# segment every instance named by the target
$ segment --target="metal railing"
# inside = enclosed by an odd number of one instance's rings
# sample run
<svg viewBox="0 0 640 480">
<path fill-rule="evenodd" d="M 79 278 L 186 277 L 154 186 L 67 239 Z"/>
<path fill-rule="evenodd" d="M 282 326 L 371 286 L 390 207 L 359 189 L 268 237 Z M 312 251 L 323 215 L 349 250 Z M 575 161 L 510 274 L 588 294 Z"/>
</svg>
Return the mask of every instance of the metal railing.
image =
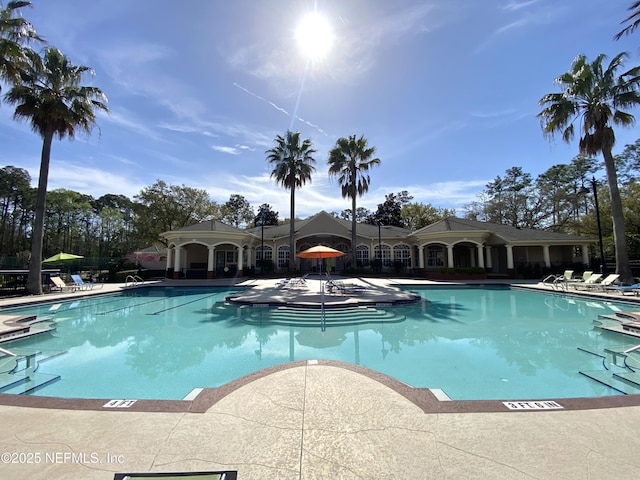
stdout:
<svg viewBox="0 0 640 480">
<path fill-rule="evenodd" d="M 134 286 L 145 283 L 144 282 L 144 278 L 143 280 L 140 276 L 134 275 L 128 275 L 125 280 L 125 287 Z"/>
</svg>

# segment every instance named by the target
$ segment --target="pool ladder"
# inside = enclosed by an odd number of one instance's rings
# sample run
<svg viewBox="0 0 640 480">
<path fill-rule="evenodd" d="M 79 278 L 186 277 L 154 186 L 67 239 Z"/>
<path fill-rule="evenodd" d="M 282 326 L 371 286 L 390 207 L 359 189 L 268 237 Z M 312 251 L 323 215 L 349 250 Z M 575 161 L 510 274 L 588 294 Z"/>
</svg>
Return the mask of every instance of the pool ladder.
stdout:
<svg viewBox="0 0 640 480">
<path fill-rule="evenodd" d="M 125 280 L 125 287 L 133 286 L 137 286 L 139 284 L 143 284 L 144 280 L 139 276 L 135 275 L 128 275 Z"/>
<path fill-rule="evenodd" d="M 568 284 L 566 280 L 563 276 L 557 276 L 552 274 L 548 276 L 542 280 L 542 284 L 549 285 L 555 290 L 568 291 Z"/>
</svg>

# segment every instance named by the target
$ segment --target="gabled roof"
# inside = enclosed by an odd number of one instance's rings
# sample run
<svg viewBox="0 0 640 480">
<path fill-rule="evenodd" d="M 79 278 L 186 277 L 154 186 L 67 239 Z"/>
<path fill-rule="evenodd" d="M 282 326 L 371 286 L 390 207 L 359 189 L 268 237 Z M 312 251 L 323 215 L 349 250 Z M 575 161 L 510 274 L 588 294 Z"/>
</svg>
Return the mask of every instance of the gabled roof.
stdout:
<svg viewBox="0 0 640 480">
<path fill-rule="evenodd" d="M 183 227 L 167 232 L 162 233 L 163 237 L 165 234 L 188 232 L 209 232 L 213 231 L 225 233 L 233 233 L 243 235 L 247 232 L 242 229 L 234 227 L 212 219 L 213 220 L 208 220 L 195 224 Z"/>
<path fill-rule="evenodd" d="M 296 233 L 308 229 L 314 229 L 319 225 L 327 225 L 333 224 L 335 229 L 345 236 L 350 236 L 352 224 L 350 220 L 345 220 L 337 218 L 324 211 L 322 211 L 314 215 L 305 219 L 295 221 L 295 227 Z M 396 238 L 405 238 L 412 232 L 408 229 L 399 227 L 387 226 L 382 226 L 380 230 L 380 236 L 385 239 Z M 289 236 L 289 224 L 274 226 L 264 226 L 264 238 L 269 239 L 280 238 Z M 362 223 L 357 223 L 357 235 L 366 237 L 373 238 L 378 238 L 378 226 Z M 246 230 L 259 238 L 262 234 L 261 227 L 255 227 Z"/>
<path fill-rule="evenodd" d="M 584 243 L 592 243 L 593 239 L 580 236 L 534 229 L 513 227 L 509 225 L 497 224 L 453 217 L 448 217 L 444 219 L 422 228 L 412 233 L 411 236 L 422 237 L 429 237 L 448 232 L 461 233 L 467 232 L 482 233 L 489 233 L 498 236 L 509 243 L 522 243 L 541 242 L 547 241 L 552 242 L 565 242 L 570 241 L 577 244 Z"/>
</svg>

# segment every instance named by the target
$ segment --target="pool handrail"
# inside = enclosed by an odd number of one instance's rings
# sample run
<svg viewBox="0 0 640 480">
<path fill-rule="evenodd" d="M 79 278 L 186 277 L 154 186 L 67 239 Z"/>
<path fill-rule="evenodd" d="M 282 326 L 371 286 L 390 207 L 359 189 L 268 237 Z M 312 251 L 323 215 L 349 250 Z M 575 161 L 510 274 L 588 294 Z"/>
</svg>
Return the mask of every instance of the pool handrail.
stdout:
<svg viewBox="0 0 640 480">
<path fill-rule="evenodd" d="M 142 284 L 144 283 L 144 279 L 137 275 L 128 275 L 125 280 L 125 287 L 133 286 L 137 286 L 139 283 Z M 131 282 L 131 284 L 128 283 Z"/>
<path fill-rule="evenodd" d="M 623 353 L 626 354 L 633 352 L 637 350 L 640 350 L 640 344 L 638 345 L 637 345 L 628 349 L 624 350 Z"/>
<path fill-rule="evenodd" d="M 10 351 L 0 347 L 0 353 L 6 354 L 6 355 L 14 357 L 18 357 L 16 356 L 18 355 Z"/>
</svg>

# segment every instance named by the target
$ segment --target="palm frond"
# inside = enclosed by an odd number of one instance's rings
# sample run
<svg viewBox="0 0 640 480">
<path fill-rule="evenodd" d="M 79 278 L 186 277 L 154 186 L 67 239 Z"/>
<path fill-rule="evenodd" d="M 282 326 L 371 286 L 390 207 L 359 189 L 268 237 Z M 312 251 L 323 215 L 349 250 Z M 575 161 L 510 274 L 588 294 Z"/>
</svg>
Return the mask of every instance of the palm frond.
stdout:
<svg viewBox="0 0 640 480">
<path fill-rule="evenodd" d="M 632 23 L 626 27 L 615 35 L 614 38 L 615 40 L 619 40 L 622 36 L 630 34 L 634 32 L 636 28 L 640 25 L 640 1 L 636 1 L 627 9 L 632 12 L 632 13 L 620 23 L 623 24 L 628 22 Z"/>
</svg>

